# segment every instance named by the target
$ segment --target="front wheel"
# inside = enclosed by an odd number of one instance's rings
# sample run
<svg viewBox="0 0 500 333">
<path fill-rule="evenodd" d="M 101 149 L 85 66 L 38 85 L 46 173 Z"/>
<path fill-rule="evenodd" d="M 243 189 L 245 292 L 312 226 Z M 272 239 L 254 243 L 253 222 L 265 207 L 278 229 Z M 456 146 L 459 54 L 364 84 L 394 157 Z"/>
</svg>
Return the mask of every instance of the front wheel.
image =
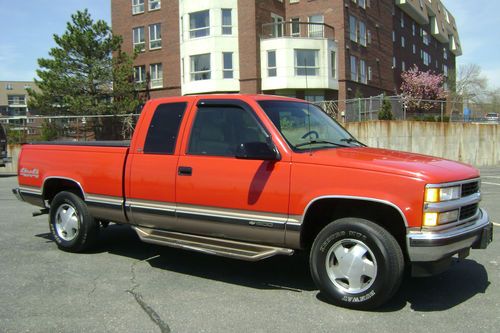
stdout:
<svg viewBox="0 0 500 333">
<path fill-rule="evenodd" d="M 83 252 L 94 244 L 97 238 L 99 227 L 98 223 L 90 214 L 84 201 L 77 195 L 71 192 L 64 191 L 57 194 L 52 201 L 50 209 L 49 220 L 50 229 L 55 241 L 60 249 L 71 252 Z"/>
<path fill-rule="evenodd" d="M 343 218 L 329 224 L 318 234 L 313 244 L 310 255 L 310 266 L 313 279 L 320 290 L 332 303 L 349 308 L 366 310 L 376 308 L 388 300 L 398 289 L 402 278 L 404 267 L 404 260 L 400 246 L 391 234 L 379 225 L 367 220 L 356 218 Z"/>
</svg>

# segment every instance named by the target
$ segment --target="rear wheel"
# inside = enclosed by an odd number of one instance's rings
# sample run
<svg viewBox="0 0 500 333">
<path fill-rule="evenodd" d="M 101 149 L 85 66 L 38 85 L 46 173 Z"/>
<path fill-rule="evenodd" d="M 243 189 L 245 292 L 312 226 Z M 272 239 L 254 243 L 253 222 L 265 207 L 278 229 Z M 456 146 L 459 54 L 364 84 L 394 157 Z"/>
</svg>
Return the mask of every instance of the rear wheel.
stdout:
<svg viewBox="0 0 500 333">
<path fill-rule="evenodd" d="M 394 237 L 382 227 L 370 221 L 356 218 L 345 218 L 333 222 L 326 226 L 317 236 L 313 244 L 310 255 L 310 266 L 313 279 L 320 290 L 329 301 L 340 306 L 357 309 L 372 309 L 386 302 L 398 289 L 402 278 L 404 267 L 404 261 L 401 249 Z"/>
<path fill-rule="evenodd" d="M 80 252 L 84 251 L 93 245 L 97 238 L 99 227 L 98 223 L 90 214 L 84 201 L 77 195 L 71 192 L 64 191 L 57 194 L 52 201 L 49 216 L 49 226 L 56 243 L 60 249 L 71 252 Z"/>
</svg>

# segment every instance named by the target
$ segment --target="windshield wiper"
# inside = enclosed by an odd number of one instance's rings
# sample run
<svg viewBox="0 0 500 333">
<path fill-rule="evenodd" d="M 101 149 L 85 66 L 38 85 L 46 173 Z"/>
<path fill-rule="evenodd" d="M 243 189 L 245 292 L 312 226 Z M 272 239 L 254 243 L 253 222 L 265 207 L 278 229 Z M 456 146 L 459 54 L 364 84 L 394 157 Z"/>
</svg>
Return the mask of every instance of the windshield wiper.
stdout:
<svg viewBox="0 0 500 333">
<path fill-rule="evenodd" d="M 356 143 L 360 145 L 361 146 L 367 147 L 365 146 L 368 146 L 354 138 L 343 138 L 345 139 L 341 139 L 340 141 L 350 143 Z"/>
<path fill-rule="evenodd" d="M 310 141 L 302 143 L 295 145 L 296 149 L 297 148 L 308 145 L 315 144 L 330 144 L 339 147 L 349 147 L 349 146 L 333 142 L 324 140 L 310 140 Z"/>
</svg>

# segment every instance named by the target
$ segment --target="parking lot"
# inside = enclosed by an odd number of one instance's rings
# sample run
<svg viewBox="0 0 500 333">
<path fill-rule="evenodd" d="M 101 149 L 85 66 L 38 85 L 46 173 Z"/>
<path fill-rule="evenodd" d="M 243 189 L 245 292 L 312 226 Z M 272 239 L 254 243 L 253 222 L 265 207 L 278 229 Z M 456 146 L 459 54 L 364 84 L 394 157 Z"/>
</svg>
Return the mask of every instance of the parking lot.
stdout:
<svg viewBox="0 0 500 333">
<path fill-rule="evenodd" d="M 360 332 L 498 332 L 500 328 L 500 225 L 496 225 L 494 241 L 487 250 L 473 250 L 467 259 L 455 263 L 450 270 L 438 276 L 418 279 L 406 276 L 400 290 L 391 302 L 377 311 L 365 312 L 344 309 L 328 304 L 317 291 L 309 274 L 307 259 L 304 255 L 274 257 L 257 263 L 244 262 L 142 243 L 129 227 L 113 225 L 101 231 L 99 246 L 93 253 L 77 254 L 66 253 L 57 249 L 48 232 L 47 216 L 32 218 L 31 214 L 37 208 L 17 201 L 9 190 L 17 185 L 16 177 L 0 177 L 0 308 L 0 332 Z M 500 168 L 482 168 L 482 207 L 486 208 L 494 222 L 500 223 Z"/>
</svg>

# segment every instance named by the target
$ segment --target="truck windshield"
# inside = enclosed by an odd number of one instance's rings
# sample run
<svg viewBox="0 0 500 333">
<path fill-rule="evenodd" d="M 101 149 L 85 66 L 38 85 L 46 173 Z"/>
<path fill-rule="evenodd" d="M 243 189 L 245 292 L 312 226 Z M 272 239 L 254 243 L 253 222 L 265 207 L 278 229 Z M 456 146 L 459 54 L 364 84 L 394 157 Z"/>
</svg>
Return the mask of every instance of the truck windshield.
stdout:
<svg viewBox="0 0 500 333">
<path fill-rule="evenodd" d="M 307 150 L 316 149 L 346 147 L 365 146 L 353 137 L 334 120 L 321 110 L 318 106 L 308 103 L 284 101 L 260 101 L 259 104 L 283 136 L 293 150 L 298 152 Z"/>
</svg>

